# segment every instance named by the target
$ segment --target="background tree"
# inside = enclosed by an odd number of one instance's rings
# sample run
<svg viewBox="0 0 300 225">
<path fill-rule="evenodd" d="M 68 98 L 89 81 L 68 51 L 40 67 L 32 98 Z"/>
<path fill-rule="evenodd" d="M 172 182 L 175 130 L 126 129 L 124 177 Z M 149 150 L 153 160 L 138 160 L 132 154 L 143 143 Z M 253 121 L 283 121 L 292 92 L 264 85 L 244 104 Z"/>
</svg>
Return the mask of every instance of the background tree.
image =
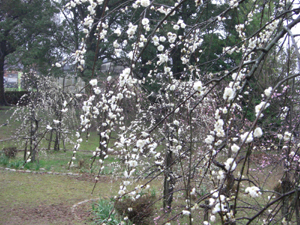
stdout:
<svg viewBox="0 0 300 225">
<path fill-rule="evenodd" d="M 57 46 L 52 42 L 56 38 L 52 35 L 55 33 L 57 24 L 55 23 L 53 15 L 58 12 L 48 0 L 35 0 L 31 1 L 13 0 L 1 0 L 0 17 L 0 104 L 3 105 L 7 104 L 4 95 L 4 69 L 13 66 L 17 67 L 21 65 L 25 67 L 31 66 L 36 70 L 45 72 L 50 65 L 51 67 L 51 59 L 53 60 L 55 49 Z M 8 63 L 8 56 L 11 60 L 11 64 Z"/>
</svg>

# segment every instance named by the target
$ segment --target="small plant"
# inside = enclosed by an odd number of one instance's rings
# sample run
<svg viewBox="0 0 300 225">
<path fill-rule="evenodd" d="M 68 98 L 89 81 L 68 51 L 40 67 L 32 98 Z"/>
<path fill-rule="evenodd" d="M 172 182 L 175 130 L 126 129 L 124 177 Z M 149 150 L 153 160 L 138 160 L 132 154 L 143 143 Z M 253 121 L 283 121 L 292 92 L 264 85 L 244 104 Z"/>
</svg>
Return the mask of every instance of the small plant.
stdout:
<svg viewBox="0 0 300 225">
<path fill-rule="evenodd" d="M 9 158 L 15 158 L 15 157 L 17 154 L 17 148 L 15 147 L 5 147 L 7 148 L 3 148 L 3 151 L 6 157 Z"/>
<path fill-rule="evenodd" d="M 108 225 L 113 225 L 120 224 L 121 221 L 119 220 L 114 212 L 111 214 L 110 214 L 113 209 L 113 205 L 112 202 L 102 199 L 100 199 L 98 203 L 92 205 L 93 215 L 94 213 L 94 219 L 96 224 L 102 224 L 104 223 Z"/>
<path fill-rule="evenodd" d="M 36 171 L 40 170 L 40 164 L 38 163 L 36 163 L 35 169 Z"/>
<path fill-rule="evenodd" d="M 155 198 L 156 196 L 156 190 L 157 189 L 153 188 L 151 190 L 151 198 Z"/>
<path fill-rule="evenodd" d="M 138 224 L 142 225 L 151 224 L 150 218 L 153 214 L 154 210 L 154 206 L 155 196 L 156 195 L 155 191 L 150 194 L 144 194 L 139 197 L 140 198 L 134 199 L 127 197 L 122 199 L 116 202 L 115 207 L 116 211 L 121 215 L 124 217 L 128 217 L 129 220 L 134 224 Z"/>
<path fill-rule="evenodd" d="M 8 167 L 17 169 L 23 165 L 24 161 L 20 160 L 17 161 L 13 162 L 12 162 L 8 164 L 9 166 Z"/>
<path fill-rule="evenodd" d="M 80 169 L 84 167 L 85 165 L 85 160 L 84 159 L 80 159 L 78 162 L 78 168 Z"/>
<path fill-rule="evenodd" d="M 48 165 L 44 168 L 48 171 L 50 171 L 51 167 L 51 165 Z"/>
<path fill-rule="evenodd" d="M 33 163 L 27 163 L 24 165 L 24 169 L 31 169 L 31 164 Z"/>
<path fill-rule="evenodd" d="M 9 162 L 9 158 L 7 157 L 6 156 L 6 155 L 1 153 L 0 156 L 0 164 L 4 166 L 7 166 Z"/>
</svg>

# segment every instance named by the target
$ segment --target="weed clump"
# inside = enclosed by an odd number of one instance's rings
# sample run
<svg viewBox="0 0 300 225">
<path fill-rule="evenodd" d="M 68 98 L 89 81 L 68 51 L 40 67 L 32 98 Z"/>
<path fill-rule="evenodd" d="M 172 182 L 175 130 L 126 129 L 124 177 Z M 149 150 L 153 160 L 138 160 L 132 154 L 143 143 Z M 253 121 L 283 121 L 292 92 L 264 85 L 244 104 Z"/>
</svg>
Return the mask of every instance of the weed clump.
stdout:
<svg viewBox="0 0 300 225">
<path fill-rule="evenodd" d="M 152 224 L 150 218 L 153 214 L 154 210 L 154 206 L 155 196 L 148 194 L 143 194 L 145 195 L 141 195 L 138 199 L 134 199 L 127 197 L 120 200 L 116 202 L 115 206 L 115 210 L 121 215 L 124 217 L 128 217 L 128 218 L 133 224 L 137 224 L 144 225 Z"/>
<path fill-rule="evenodd" d="M 15 147 L 7 147 L 3 148 L 4 155 L 8 158 L 15 158 L 17 154 L 17 148 Z"/>
</svg>

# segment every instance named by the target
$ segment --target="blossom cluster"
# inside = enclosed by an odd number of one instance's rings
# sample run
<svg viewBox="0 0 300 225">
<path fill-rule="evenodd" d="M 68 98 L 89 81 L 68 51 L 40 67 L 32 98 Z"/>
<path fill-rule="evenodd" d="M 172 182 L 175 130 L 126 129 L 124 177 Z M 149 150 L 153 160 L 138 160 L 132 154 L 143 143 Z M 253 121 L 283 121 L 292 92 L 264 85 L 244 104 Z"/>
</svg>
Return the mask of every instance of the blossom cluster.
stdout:
<svg viewBox="0 0 300 225">
<path fill-rule="evenodd" d="M 274 12 L 265 22 L 263 9 L 259 5 L 249 8 L 243 5 L 242 1 L 233 0 L 226 3 L 227 10 L 202 23 L 201 13 L 206 3 L 201 1 L 189 2 L 179 1 L 163 4 L 158 1 L 138 0 L 126 3 L 113 9 L 102 9 L 109 13 L 100 19 L 95 17 L 95 8 L 102 6 L 103 1 L 93 1 L 73 0 L 66 7 L 71 8 L 83 3 L 87 5 L 88 14 L 82 23 L 82 30 L 87 39 L 93 28 L 97 27 L 96 39 L 101 43 L 105 43 L 112 52 L 111 58 L 122 63 L 124 69 L 114 77 L 109 76 L 100 86 L 99 79 L 93 78 L 89 83 L 92 92 L 82 102 L 82 113 L 73 158 L 80 147 L 82 133 L 88 131 L 95 123 L 99 137 L 99 145 L 93 153 L 93 158 L 98 158 L 102 169 L 106 158 L 112 148 L 119 155 L 122 165 L 118 171 L 123 180 L 116 197 L 119 201 L 126 195 L 135 202 L 149 186 L 137 184 L 133 190 L 128 189 L 134 177 L 157 177 L 162 175 L 168 190 L 164 190 L 165 196 L 161 196 L 167 205 L 166 195 L 173 199 L 173 194 L 185 190 L 185 206 L 178 211 L 178 215 L 192 217 L 199 208 L 202 199 L 197 194 L 198 189 L 192 186 L 207 186 L 206 196 L 208 196 L 212 223 L 218 215 L 225 224 L 235 221 L 236 212 L 229 209 L 232 201 L 234 208 L 239 202 L 240 195 L 235 190 L 240 191 L 248 182 L 256 185 L 245 189 L 245 193 L 254 198 L 265 195 L 260 188 L 262 184 L 256 181 L 252 163 L 253 153 L 272 142 L 285 152 L 284 163 L 286 173 L 291 169 L 289 157 L 297 155 L 295 147 L 290 151 L 294 141 L 292 130 L 290 126 L 281 129 L 275 134 L 274 124 L 285 124 L 291 109 L 287 104 L 279 104 L 281 108 L 276 118 L 281 118 L 280 122 L 276 121 L 266 125 L 274 108 L 278 108 L 274 94 L 278 92 L 276 84 L 267 84 L 261 88 L 256 87 L 256 80 L 260 79 L 258 71 L 270 52 L 273 39 L 278 42 L 276 32 L 283 19 Z M 240 40 L 212 54 L 214 58 L 202 53 L 213 47 L 206 39 L 216 40 L 214 35 L 218 36 L 217 40 L 221 42 L 227 25 L 227 21 L 232 19 L 230 13 L 236 10 L 240 12 L 240 5 L 245 8 L 246 21 L 233 24 L 237 37 L 228 39 Z M 85 69 L 85 61 L 86 47 L 83 43 L 81 50 L 77 50 L 73 56 L 80 69 Z M 118 10 L 126 18 L 123 25 L 110 25 L 109 18 Z M 249 35 L 249 30 L 256 26 L 256 17 L 262 18 L 260 26 L 255 33 Z M 181 15 L 181 10 L 194 10 L 187 19 Z M 113 147 L 108 148 L 112 133 L 116 136 Z M 180 189 L 175 184 L 183 178 L 184 188 Z M 249 203 L 249 210 L 256 210 L 255 203 Z M 126 111 L 130 112 L 131 116 L 124 120 Z M 53 121 L 54 125 L 59 125 L 60 121 Z M 278 10 L 283 8 L 281 0 Z M 193 200 L 191 196 L 198 198 L 198 202 Z M 224 65 L 215 66 L 221 61 Z M 258 89 L 260 93 L 255 93 L 254 89 Z M 134 16 L 127 19 L 129 14 Z M 50 124 L 46 129 L 51 130 Z M 135 13 L 140 13 L 137 18 Z"/>
</svg>

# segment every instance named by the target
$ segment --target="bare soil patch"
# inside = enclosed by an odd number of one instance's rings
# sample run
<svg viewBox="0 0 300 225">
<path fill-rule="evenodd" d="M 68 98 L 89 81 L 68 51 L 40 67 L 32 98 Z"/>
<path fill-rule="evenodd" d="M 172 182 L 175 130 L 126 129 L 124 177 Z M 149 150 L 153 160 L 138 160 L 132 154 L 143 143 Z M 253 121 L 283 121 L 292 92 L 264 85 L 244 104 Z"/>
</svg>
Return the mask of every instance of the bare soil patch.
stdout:
<svg viewBox="0 0 300 225">
<path fill-rule="evenodd" d="M 20 224 L 74 224 L 73 221 L 75 222 L 69 206 L 62 203 L 59 204 L 43 205 L 36 207 L 20 207 L 6 208 L 2 206 L 0 209 L 2 215 L 8 215 L 9 220 L 5 221 L 5 224 L 9 225 Z"/>
</svg>

